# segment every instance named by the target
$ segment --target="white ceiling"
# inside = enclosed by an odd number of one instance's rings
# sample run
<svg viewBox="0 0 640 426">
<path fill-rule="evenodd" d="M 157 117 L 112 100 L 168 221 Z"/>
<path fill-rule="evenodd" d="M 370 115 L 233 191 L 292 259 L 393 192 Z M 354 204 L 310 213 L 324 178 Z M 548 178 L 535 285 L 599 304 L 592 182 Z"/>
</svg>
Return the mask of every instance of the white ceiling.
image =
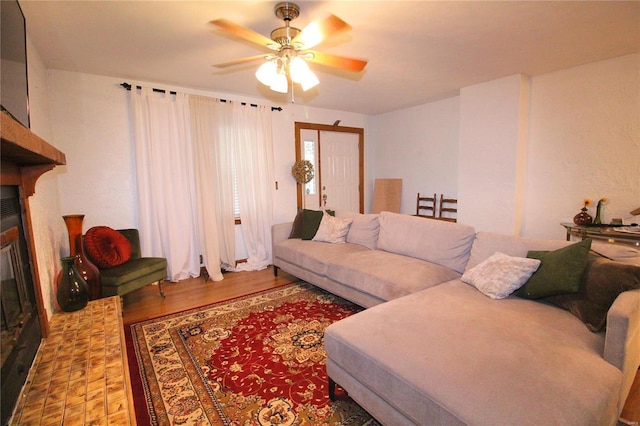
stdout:
<svg viewBox="0 0 640 426">
<path fill-rule="evenodd" d="M 312 106 L 370 114 L 376 114 L 421 104 L 457 94 L 460 88 L 518 73 L 533 75 L 640 51 L 640 1 L 634 1 L 521 1 L 298 1 L 302 12 L 292 25 L 301 29 L 313 20 L 335 14 L 353 27 L 350 32 L 330 39 L 314 49 L 340 55 L 367 59 L 369 63 L 363 72 L 355 74 L 310 64 L 322 83 L 306 93 L 296 92 L 296 103 Z M 253 63 L 219 70 L 211 65 L 263 53 L 258 47 L 224 34 L 208 21 L 225 18 L 265 35 L 283 24 L 272 12 L 277 2 L 253 1 L 45 1 L 19 0 L 26 18 L 28 33 L 48 68 L 81 72 L 190 88 L 262 98 L 273 104 L 287 104 L 290 96 L 272 92 L 253 77 L 259 63 Z"/>
</svg>

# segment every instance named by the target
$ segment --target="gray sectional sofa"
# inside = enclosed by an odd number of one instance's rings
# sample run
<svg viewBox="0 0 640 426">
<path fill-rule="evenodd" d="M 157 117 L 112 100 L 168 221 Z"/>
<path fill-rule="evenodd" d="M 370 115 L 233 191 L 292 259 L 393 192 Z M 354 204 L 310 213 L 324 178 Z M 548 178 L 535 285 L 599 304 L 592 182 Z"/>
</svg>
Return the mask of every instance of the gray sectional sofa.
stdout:
<svg viewBox="0 0 640 426">
<path fill-rule="evenodd" d="M 472 226 L 383 212 L 377 216 L 336 212 L 336 216 L 352 219 L 345 243 L 337 244 L 290 238 L 292 223 L 273 225 L 273 262 L 276 273 L 278 268 L 368 309 L 329 326 L 325 334 L 328 376 L 384 425 L 428 425 L 451 424 L 486 425 L 603 425 L 616 423 L 640 363 L 640 290 L 622 291 L 608 311 L 606 328 L 598 332 L 591 332 L 584 322 L 570 312 L 543 301 L 522 299 L 514 295 L 496 301 L 461 279 L 465 272 L 481 264 L 497 252 L 516 257 L 526 257 L 529 250 L 555 250 L 571 244 L 564 241 L 527 239 L 475 231 Z M 638 253 L 630 249 L 602 245 L 594 248 L 608 256 L 636 263 Z"/>
</svg>

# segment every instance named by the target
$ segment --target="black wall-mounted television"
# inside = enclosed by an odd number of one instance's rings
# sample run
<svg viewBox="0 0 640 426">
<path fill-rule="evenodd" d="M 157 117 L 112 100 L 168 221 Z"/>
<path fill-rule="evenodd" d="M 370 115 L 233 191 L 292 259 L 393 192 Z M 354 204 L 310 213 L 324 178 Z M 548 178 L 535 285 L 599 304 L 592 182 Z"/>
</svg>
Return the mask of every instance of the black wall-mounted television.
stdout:
<svg viewBox="0 0 640 426">
<path fill-rule="evenodd" d="M 26 127 L 30 128 L 28 93 L 27 62 L 26 33 L 25 19 L 20 6 L 17 0 L 0 0 L 0 52 L 1 62 L 0 73 L 1 77 L 0 92 L 0 104 L 3 110 L 7 112 Z"/>
</svg>

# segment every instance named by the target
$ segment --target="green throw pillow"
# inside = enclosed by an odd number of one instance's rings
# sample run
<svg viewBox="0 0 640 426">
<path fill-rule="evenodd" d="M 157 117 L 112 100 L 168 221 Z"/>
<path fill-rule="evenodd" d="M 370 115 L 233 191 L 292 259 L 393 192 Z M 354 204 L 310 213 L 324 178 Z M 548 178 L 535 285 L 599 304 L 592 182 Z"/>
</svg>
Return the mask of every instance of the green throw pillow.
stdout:
<svg viewBox="0 0 640 426">
<path fill-rule="evenodd" d="M 302 213 L 302 234 L 301 236 L 302 240 L 312 240 L 316 233 L 320 225 L 321 219 L 322 221 L 323 211 L 321 210 L 310 210 L 304 209 Z M 336 212 L 329 210 L 326 211 L 331 215 L 334 216 Z"/>
<path fill-rule="evenodd" d="M 589 251 L 591 246 L 592 239 L 586 239 L 582 241 L 551 252 L 543 251 L 528 251 L 527 258 L 539 259 L 541 263 L 539 268 L 521 288 L 516 292 L 517 296 L 528 299 L 537 299 L 562 294 L 575 293 L 579 291 L 583 273 L 587 264 Z"/>
<path fill-rule="evenodd" d="M 292 227 L 292 229 L 289 238 L 302 238 L 303 224 L 303 210 L 301 209 L 300 208 L 293 222 Z"/>
</svg>

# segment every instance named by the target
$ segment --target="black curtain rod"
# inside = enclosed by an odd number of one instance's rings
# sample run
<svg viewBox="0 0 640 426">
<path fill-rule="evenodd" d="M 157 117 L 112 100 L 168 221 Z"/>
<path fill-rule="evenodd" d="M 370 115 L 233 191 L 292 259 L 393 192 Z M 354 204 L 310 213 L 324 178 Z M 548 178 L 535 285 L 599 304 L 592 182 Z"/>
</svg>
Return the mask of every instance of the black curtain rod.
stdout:
<svg viewBox="0 0 640 426">
<path fill-rule="evenodd" d="M 130 91 L 133 87 L 131 84 L 124 82 L 119 85 L 121 86 L 127 90 Z M 153 92 L 164 93 L 168 92 L 167 91 L 163 89 L 153 88 L 152 87 Z M 271 107 L 272 112 L 273 111 L 282 111 L 282 107 Z M 253 107 L 257 107 L 259 105 L 255 104 L 249 104 L 249 106 Z M 174 91 L 171 91 L 168 93 L 174 95 L 178 93 Z M 225 99 L 220 99 L 220 102 L 222 102 L 226 103 L 228 101 Z M 142 87 L 138 85 L 139 86 L 135 86 L 137 90 L 138 89 L 142 89 Z M 247 103 L 242 101 L 241 105 L 247 105 Z"/>
</svg>

